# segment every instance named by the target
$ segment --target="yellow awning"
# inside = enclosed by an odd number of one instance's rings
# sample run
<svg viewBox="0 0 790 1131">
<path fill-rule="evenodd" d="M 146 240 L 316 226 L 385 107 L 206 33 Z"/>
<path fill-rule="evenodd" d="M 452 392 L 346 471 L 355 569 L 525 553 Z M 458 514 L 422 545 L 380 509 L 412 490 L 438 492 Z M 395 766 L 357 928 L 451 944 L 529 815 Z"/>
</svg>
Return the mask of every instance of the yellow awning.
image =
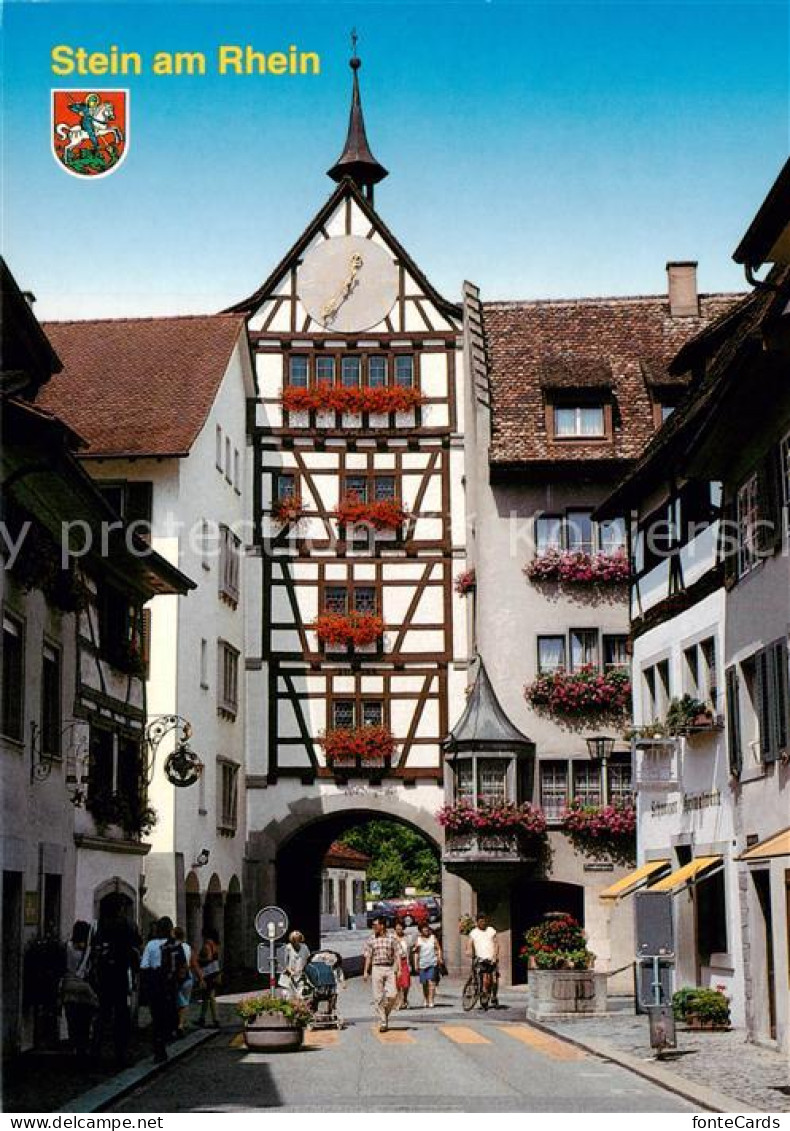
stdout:
<svg viewBox="0 0 790 1131">
<path fill-rule="evenodd" d="M 790 855 L 790 829 L 786 829 L 761 842 L 750 847 L 741 855 L 740 860 L 747 861 L 763 860 L 783 856 Z"/>
<path fill-rule="evenodd" d="M 649 887 L 651 892 L 670 892 L 675 894 L 706 871 L 722 861 L 721 855 L 696 858 Z"/>
<path fill-rule="evenodd" d="M 599 894 L 599 898 L 616 900 L 631 893 L 644 881 L 656 873 L 669 866 L 670 860 L 651 860 L 614 883 Z"/>
</svg>

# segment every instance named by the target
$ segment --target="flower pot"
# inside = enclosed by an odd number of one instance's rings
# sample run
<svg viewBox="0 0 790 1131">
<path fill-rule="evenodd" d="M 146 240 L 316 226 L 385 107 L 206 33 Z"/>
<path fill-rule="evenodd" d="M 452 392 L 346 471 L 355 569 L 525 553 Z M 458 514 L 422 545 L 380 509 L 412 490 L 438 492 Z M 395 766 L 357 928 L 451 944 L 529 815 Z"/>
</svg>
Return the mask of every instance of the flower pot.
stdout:
<svg viewBox="0 0 790 1131">
<path fill-rule="evenodd" d="M 244 1043 L 248 1049 L 256 1051 L 297 1051 L 303 1046 L 303 1028 L 284 1015 L 277 1013 L 264 1013 L 246 1024 L 243 1031 Z"/>
</svg>

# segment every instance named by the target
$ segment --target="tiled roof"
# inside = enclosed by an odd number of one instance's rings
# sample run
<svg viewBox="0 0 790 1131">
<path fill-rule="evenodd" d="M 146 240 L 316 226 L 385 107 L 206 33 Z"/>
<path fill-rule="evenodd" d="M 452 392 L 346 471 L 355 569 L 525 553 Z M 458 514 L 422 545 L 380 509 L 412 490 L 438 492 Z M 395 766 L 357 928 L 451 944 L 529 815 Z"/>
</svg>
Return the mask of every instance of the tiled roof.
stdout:
<svg viewBox="0 0 790 1131">
<path fill-rule="evenodd" d="M 371 862 L 371 857 L 366 854 L 336 840 L 329 847 L 323 861 L 324 867 L 339 867 L 354 868 L 365 871 Z"/>
<path fill-rule="evenodd" d="M 205 422 L 245 320 L 241 316 L 224 314 L 183 317 L 141 318 L 45 323 L 43 328 L 65 367 L 42 391 L 38 402 L 56 413 L 88 442 L 82 456 L 187 455 Z"/>
<path fill-rule="evenodd" d="M 516 302 L 482 303 L 484 335 L 488 359 L 492 404 L 491 464 L 498 465 L 552 460 L 593 461 L 632 460 L 638 457 L 655 428 L 648 386 L 667 365 L 683 343 L 732 306 L 739 296 L 728 294 L 700 295 L 700 317 L 670 317 L 667 296 Z M 552 388 L 597 388 L 610 386 L 615 403 L 613 436 L 611 442 L 556 442 L 547 432 L 545 401 Z"/>
<path fill-rule="evenodd" d="M 774 268 L 769 277 L 772 286 L 753 291 L 744 296 L 734 305 L 726 322 L 726 334 L 721 341 L 718 335 L 703 334 L 699 337 L 706 354 L 705 373 L 690 389 L 678 408 L 656 434 L 626 476 L 598 509 L 598 516 L 605 517 L 625 513 L 646 492 L 666 477 L 669 469 L 680 470 L 678 455 L 682 457 L 680 463 L 693 451 L 701 429 L 723 394 L 727 381 L 738 374 L 737 360 L 745 355 L 750 346 L 759 353 L 761 346 L 760 328 L 785 307 L 790 289 L 790 268 Z M 697 342 L 690 342 L 688 353 L 693 353 Z"/>
</svg>

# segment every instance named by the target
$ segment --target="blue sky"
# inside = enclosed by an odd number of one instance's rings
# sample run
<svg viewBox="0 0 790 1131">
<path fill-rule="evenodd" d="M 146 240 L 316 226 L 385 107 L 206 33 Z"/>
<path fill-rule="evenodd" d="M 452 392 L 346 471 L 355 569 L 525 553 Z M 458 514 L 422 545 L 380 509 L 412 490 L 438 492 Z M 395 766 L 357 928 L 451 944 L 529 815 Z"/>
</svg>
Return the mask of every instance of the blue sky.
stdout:
<svg viewBox="0 0 790 1131">
<path fill-rule="evenodd" d="M 432 3 L 105 3 L 8 3 L 5 8 L 4 253 L 22 286 L 36 291 L 40 318 L 213 311 L 250 293 L 268 274 L 334 187 L 324 174 L 339 154 L 346 128 L 349 96 L 348 30 L 359 28 L 364 108 L 373 152 L 392 174 L 377 190 L 377 209 L 433 281 L 449 298 L 458 298 L 464 277 L 481 284 L 485 298 L 525 298 L 662 292 L 667 259 L 699 259 L 701 289 L 741 289 L 743 279 L 730 254 L 788 154 L 788 2 L 751 2 L 507 3 L 500 0 Z M 155 50 L 203 50 L 212 58 L 219 43 L 240 43 L 268 52 L 294 44 L 321 54 L 320 77 L 217 76 L 212 67 L 203 77 L 57 78 L 50 71 L 50 49 L 58 42 L 100 51 L 112 43 L 148 58 Z M 49 88 L 99 84 L 131 88 L 132 140 L 126 163 L 110 177 L 88 183 L 60 171 L 49 150 Z"/>
</svg>

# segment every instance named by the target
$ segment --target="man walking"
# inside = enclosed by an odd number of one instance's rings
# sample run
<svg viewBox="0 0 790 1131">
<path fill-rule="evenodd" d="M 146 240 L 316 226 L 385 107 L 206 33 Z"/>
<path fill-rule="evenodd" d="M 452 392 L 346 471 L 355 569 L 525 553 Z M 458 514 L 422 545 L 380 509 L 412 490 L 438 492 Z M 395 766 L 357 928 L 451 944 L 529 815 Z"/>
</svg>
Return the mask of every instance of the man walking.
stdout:
<svg viewBox="0 0 790 1131">
<path fill-rule="evenodd" d="M 396 971 L 399 955 L 398 943 L 393 936 L 387 934 L 386 925 L 382 918 L 376 918 L 373 922 L 373 935 L 368 941 L 364 950 L 364 960 L 363 981 L 372 978 L 372 992 L 374 1008 L 379 1019 L 379 1032 L 388 1031 L 388 1020 L 397 998 Z"/>
</svg>

